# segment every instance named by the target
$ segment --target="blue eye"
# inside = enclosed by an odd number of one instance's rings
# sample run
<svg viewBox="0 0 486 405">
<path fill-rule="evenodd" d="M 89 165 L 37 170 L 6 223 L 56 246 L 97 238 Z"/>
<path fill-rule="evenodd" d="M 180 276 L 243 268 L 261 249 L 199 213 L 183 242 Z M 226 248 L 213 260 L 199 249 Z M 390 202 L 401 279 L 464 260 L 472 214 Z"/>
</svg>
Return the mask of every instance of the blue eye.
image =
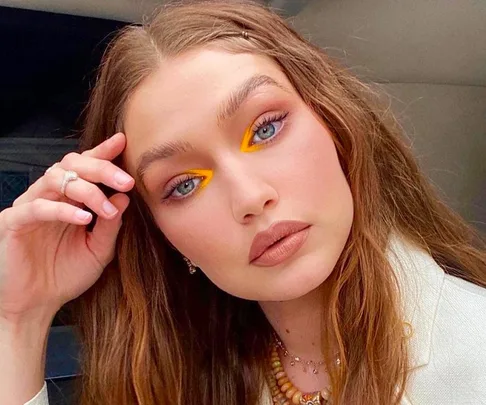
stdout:
<svg viewBox="0 0 486 405">
<path fill-rule="evenodd" d="M 209 169 L 193 169 L 180 176 L 170 181 L 164 189 L 165 191 L 161 201 L 165 203 L 173 202 L 177 200 L 182 200 L 198 192 L 207 186 L 213 176 L 213 170 Z"/>
<path fill-rule="evenodd" d="M 172 188 L 168 196 L 172 196 L 176 198 L 181 198 L 185 197 L 193 192 L 197 187 L 202 180 L 202 178 L 198 177 L 183 179 Z"/>
<path fill-rule="evenodd" d="M 283 122 L 287 115 L 287 113 L 274 117 L 265 118 L 263 122 L 257 125 L 257 128 L 254 130 L 252 139 L 251 140 L 251 145 L 261 144 L 274 138 L 276 134 L 280 131 L 283 125 Z"/>
</svg>

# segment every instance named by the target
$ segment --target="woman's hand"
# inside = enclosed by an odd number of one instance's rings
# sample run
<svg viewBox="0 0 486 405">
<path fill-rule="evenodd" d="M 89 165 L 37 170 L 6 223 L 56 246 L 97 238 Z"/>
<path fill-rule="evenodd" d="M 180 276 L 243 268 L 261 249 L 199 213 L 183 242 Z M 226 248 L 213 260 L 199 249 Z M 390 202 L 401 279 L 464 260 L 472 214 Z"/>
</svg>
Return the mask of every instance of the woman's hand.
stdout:
<svg viewBox="0 0 486 405">
<path fill-rule="evenodd" d="M 0 319 L 17 321 L 55 314 L 63 304 L 79 296 L 94 284 L 113 257 L 116 239 L 121 225 L 121 216 L 130 202 L 125 193 L 134 187 L 134 179 L 110 162 L 121 153 L 125 146 L 125 135 L 118 133 L 98 146 L 81 154 L 71 153 L 67 155 L 47 173 L 30 186 L 28 190 L 15 201 L 12 206 L 0 212 Z M 61 194 L 61 186 L 66 170 L 74 170 L 80 177 L 67 183 L 65 195 Z M 108 199 L 95 183 L 102 183 L 120 192 Z M 92 232 L 88 232 L 86 227 L 92 220 L 92 215 L 81 208 L 87 206 L 99 216 Z"/>
</svg>

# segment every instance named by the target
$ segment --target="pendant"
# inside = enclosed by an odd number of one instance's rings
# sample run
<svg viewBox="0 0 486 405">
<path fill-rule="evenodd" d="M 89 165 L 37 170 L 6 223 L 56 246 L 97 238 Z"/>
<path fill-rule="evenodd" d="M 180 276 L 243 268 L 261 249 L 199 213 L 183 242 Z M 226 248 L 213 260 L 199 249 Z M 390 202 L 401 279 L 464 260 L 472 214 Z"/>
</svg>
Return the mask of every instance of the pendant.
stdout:
<svg viewBox="0 0 486 405">
<path fill-rule="evenodd" d="M 317 393 L 308 394 L 304 394 L 301 396 L 300 403 L 302 405 L 321 405 L 321 397 L 320 392 L 315 392 Z"/>
</svg>

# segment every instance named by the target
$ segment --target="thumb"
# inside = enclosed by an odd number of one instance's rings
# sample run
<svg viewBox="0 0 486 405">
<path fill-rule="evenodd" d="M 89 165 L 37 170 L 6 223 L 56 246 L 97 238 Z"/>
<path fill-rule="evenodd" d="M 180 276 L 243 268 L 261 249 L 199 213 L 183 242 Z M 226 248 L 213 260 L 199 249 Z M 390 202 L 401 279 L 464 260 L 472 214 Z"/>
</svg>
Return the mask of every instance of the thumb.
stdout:
<svg viewBox="0 0 486 405">
<path fill-rule="evenodd" d="M 89 248 L 102 264 L 106 266 L 113 258 L 117 236 L 122 223 L 122 215 L 128 206 L 130 201 L 127 195 L 122 193 L 118 193 L 109 198 L 110 202 L 119 210 L 116 216 L 110 219 L 98 217 L 95 225 L 93 231 L 89 234 L 87 242 Z"/>
</svg>

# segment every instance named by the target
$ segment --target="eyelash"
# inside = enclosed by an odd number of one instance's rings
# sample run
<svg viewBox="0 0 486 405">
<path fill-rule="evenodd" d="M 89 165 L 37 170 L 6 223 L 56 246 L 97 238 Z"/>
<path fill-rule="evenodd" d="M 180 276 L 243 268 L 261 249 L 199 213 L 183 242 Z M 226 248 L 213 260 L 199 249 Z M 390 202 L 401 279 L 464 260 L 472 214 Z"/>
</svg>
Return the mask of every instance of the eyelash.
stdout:
<svg viewBox="0 0 486 405">
<path fill-rule="evenodd" d="M 183 197 L 169 198 L 179 186 L 186 182 L 190 180 L 199 179 L 197 178 L 203 179 L 199 176 L 187 174 L 180 178 L 173 184 L 169 186 L 169 190 L 163 195 L 162 202 L 167 204 L 177 202 L 185 199 L 189 197 L 198 190 L 193 191 L 188 195 Z M 268 116 L 264 117 L 254 124 L 254 128 L 252 130 L 252 139 L 259 130 L 270 124 L 274 122 L 282 121 L 282 125 L 289 114 L 288 112 L 281 112 Z M 282 129 L 280 129 L 273 137 L 268 140 L 265 140 L 259 143 L 259 145 L 266 145 L 271 143 L 278 139 L 278 135 Z"/>
<path fill-rule="evenodd" d="M 255 123 L 252 132 L 252 139 L 256 134 L 259 130 L 270 124 L 274 122 L 282 121 L 283 125 L 289 113 L 285 111 L 278 113 L 274 113 L 273 115 L 264 117 L 259 120 L 259 122 Z M 259 145 L 264 145 L 269 144 L 278 139 L 282 128 L 281 128 L 276 135 L 275 135 L 268 140 L 265 140 L 257 144 Z"/>
<path fill-rule="evenodd" d="M 162 199 L 163 202 L 171 202 L 185 199 L 186 198 L 193 194 L 193 192 L 192 192 L 185 197 L 181 197 L 169 198 L 179 186 L 188 181 L 200 178 L 201 179 L 203 178 L 200 176 L 196 176 L 189 174 L 185 174 L 174 183 L 173 184 L 169 184 L 169 189 L 164 195 Z"/>
</svg>

